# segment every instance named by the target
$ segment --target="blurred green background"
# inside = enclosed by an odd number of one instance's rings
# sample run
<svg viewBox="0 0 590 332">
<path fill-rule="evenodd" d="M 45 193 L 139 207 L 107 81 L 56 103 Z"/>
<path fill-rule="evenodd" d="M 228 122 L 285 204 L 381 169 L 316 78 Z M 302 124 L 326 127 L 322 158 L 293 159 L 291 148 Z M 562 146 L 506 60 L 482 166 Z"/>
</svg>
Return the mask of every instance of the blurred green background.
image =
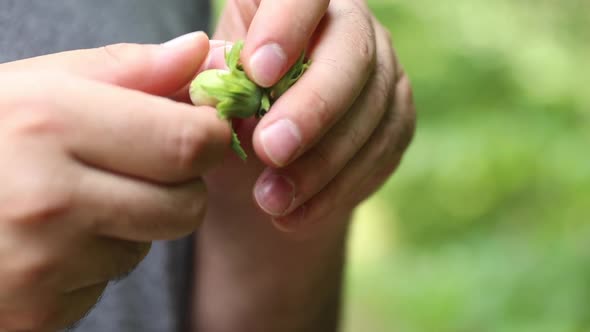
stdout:
<svg viewBox="0 0 590 332">
<path fill-rule="evenodd" d="M 370 5 L 381 22 L 391 30 L 399 56 L 413 82 L 419 119 L 416 137 L 398 172 L 378 194 L 363 204 L 356 216 L 350 247 L 346 286 L 347 298 L 344 321 L 345 331 L 456 332 L 512 331 L 517 332 L 590 332 L 590 26 L 588 22 L 590 3 L 586 0 L 496 0 L 492 1 L 456 0 L 451 2 L 432 0 L 369 0 Z"/>
</svg>

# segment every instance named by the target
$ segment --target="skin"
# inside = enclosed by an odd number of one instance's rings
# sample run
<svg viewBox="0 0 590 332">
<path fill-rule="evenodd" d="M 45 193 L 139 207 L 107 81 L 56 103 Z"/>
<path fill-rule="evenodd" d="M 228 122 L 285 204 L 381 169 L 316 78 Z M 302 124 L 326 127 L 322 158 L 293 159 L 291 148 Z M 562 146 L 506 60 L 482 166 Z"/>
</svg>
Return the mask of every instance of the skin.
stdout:
<svg viewBox="0 0 590 332">
<path fill-rule="evenodd" d="M 246 39 L 242 62 L 250 77 L 263 86 L 273 85 L 305 49 L 314 63 L 295 86 L 286 93 L 260 121 L 250 120 L 235 123 L 238 133 L 251 159 L 244 165 L 230 152 L 224 164 L 205 176 L 209 189 L 209 211 L 198 235 L 196 249 L 196 277 L 193 297 L 194 331 L 333 331 L 338 330 L 342 276 L 347 233 L 353 209 L 378 189 L 395 171 L 414 134 L 415 114 L 410 84 L 394 52 L 389 33 L 377 22 L 364 1 L 358 0 L 228 0 L 214 38 L 222 40 Z M 213 42 L 204 69 L 224 67 L 223 58 L 225 41 Z M 256 51 L 270 44 L 273 51 L 280 47 L 284 60 L 265 59 L 261 67 Z M 274 131 L 271 126 L 278 123 L 288 124 Z M 294 147 L 292 153 L 285 153 L 289 146 Z M 272 153 L 278 145 L 280 154 Z"/>
<path fill-rule="evenodd" d="M 125 274 L 135 267 L 148 252 L 151 241 L 176 238 L 192 233 L 204 218 L 207 192 L 201 175 L 223 159 L 230 140 L 229 126 L 218 119 L 209 108 L 200 109 L 167 98 L 185 85 L 192 77 L 206 57 L 209 47 L 208 38 L 201 33 L 191 35 L 167 45 L 138 45 L 124 44 L 52 55 L 0 65 L 0 153 L 3 157 L 0 169 L 0 326 L 3 331 L 55 331 L 80 319 L 98 299 L 108 281 Z"/>
</svg>

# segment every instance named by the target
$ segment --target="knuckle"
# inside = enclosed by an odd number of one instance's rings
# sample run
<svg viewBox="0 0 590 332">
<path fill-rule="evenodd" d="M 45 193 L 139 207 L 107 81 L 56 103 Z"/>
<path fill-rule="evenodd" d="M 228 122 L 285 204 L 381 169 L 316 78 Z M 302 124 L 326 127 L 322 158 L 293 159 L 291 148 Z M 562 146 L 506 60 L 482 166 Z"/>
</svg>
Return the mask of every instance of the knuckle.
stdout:
<svg viewBox="0 0 590 332">
<path fill-rule="evenodd" d="M 185 189 L 186 191 L 176 201 L 178 205 L 174 209 L 176 214 L 175 218 L 176 232 L 186 234 L 195 230 L 202 222 L 206 214 L 207 207 L 206 204 L 206 197 L 207 193 L 205 184 L 202 180 L 198 180 L 189 186 L 191 187 Z"/>
<path fill-rule="evenodd" d="M 411 86 L 405 74 L 402 74 L 401 78 L 396 82 L 395 90 L 397 93 L 394 97 L 396 101 L 393 106 L 388 106 L 381 122 L 381 126 L 378 130 L 379 132 L 375 138 L 374 151 L 374 156 L 383 163 L 388 163 L 392 160 L 398 160 L 408 148 L 414 138 L 416 129 L 416 117 L 413 103 Z"/>
<path fill-rule="evenodd" d="M 13 266 L 13 271 L 9 274 L 9 278 L 12 282 L 7 283 L 12 293 L 21 294 L 28 294 L 33 290 L 51 286 L 50 284 L 55 281 L 57 266 L 57 260 L 50 257 L 46 254 L 36 253 L 37 254 L 19 255 L 20 261 Z"/>
<path fill-rule="evenodd" d="M 361 35 L 358 41 L 359 45 L 360 53 L 360 57 L 362 65 L 367 68 L 373 67 L 375 62 L 376 50 L 374 33 L 371 26 L 366 28 L 362 28 L 359 32 Z"/>
<path fill-rule="evenodd" d="M 333 128 L 330 133 L 334 135 L 334 139 L 343 143 L 352 150 L 356 151 L 362 147 L 368 137 L 365 128 L 363 128 L 361 123 L 356 122 L 350 125 L 338 125 Z M 353 115 L 351 111 L 341 121 L 346 122 L 352 121 L 351 118 Z M 362 112 L 359 109 L 358 112 Z"/>
<path fill-rule="evenodd" d="M 413 93 L 412 88 L 407 76 L 403 75 L 403 77 L 398 84 L 404 85 L 402 90 L 407 95 L 403 97 L 407 102 L 408 104 L 403 107 L 403 110 L 400 115 L 401 120 L 399 127 L 400 147 L 403 152 L 411 143 L 415 135 L 416 127 L 416 113 L 413 100 Z"/>
<path fill-rule="evenodd" d="M 372 90 L 375 95 L 374 97 L 378 102 L 377 104 L 381 105 L 386 103 L 391 100 L 391 98 L 395 90 L 395 87 L 393 83 L 393 75 L 394 77 L 393 69 L 389 66 L 383 63 L 378 63 L 376 68 L 375 83 Z"/>
<path fill-rule="evenodd" d="M 206 188 L 203 182 L 200 181 L 195 184 L 195 189 L 196 195 L 193 194 L 185 203 L 186 218 L 190 221 L 189 224 L 192 225 L 200 225 L 205 216 L 207 208 L 206 203 Z"/>
<path fill-rule="evenodd" d="M 313 149 L 313 156 L 314 154 L 316 161 L 317 159 L 317 165 L 322 165 L 323 170 L 329 170 L 333 169 L 334 163 L 332 159 L 330 151 L 326 145 L 324 144 L 317 144 Z"/>
<path fill-rule="evenodd" d="M 9 131 L 12 135 L 20 137 L 25 136 L 39 136 L 56 135 L 62 132 L 65 128 L 64 120 L 53 108 L 49 106 L 49 102 L 33 100 L 25 104 L 20 105 L 14 108 L 10 111 L 4 111 L 2 115 L 3 122 L 9 126 Z"/>
<path fill-rule="evenodd" d="M 358 64 L 364 68 L 371 68 L 374 64 L 376 51 L 375 38 L 375 31 L 373 25 L 362 12 L 357 9 L 347 9 L 340 12 L 340 13 L 349 27 L 355 27 L 355 29 L 347 29 L 348 33 L 344 35 L 349 45 L 351 45 L 351 51 L 357 52 L 352 54 L 356 58 L 358 58 Z"/>
<path fill-rule="evenodd" d="M 376 35 L 380 36 L 388 45 L 388 46 L 392 47 L 393 45 L 393 36 L 390 30 L 382 24 L 382 23 L 375 19 L 374 22 L 374 28 L 376 32 Z"/>
<path fill-rule="evenodd" d="M 374 160 L 378 160 L 378 164 L 381 164 L 389 160 L 390 156 L 392 153 L 393 147 L 391 143 L 391 137 L 389 136 L 384 135 L 380 137 L 381 138 L 377 141 L 376 146 L 374 152 L 375 157 Z"/>
<path fill-rule="evenodd" d="M 138 59 L 146 58 L 146 52 L 140 45 L 132 43 L 119 43 L 103 46 L 98 48 L 99 52 L 97 52 L 98 57 L 97 62 L 104 66 L 111 67 L 114 73 L 123 70 L 128 73 L 130 77 L 134 77 L 140 74 L 141 66 L 134 66 Z"/>
<path fill-rule="evenodd" d="M 402 117 L 398 117 L 394 122 L 390 122 L 384 129 L 382 133 L 377 140 L 374 152 L 375 158 L 379 160 L 379 164 L 389 164 L 392 160 L 396 162 L 409 146 L 413 138 L 415 129 L 414 121 L 410 120 L 406 120 Z M 392 114 L 388 117 L 392 118 L 397 117 Z"/>
<path fill-rule="evenodd" d="M 361 132 L 361 128 L 354 126 L 349 131 L 347 136 L 351 146 L 355 147 L 357 150 L 361 148 L 365 142 L 366 138 L 366 136 Z"/>
<path fill-rule="evenodd" d="M 57 185 L 46 179 L 40 179 L 36 184 L 30 185 L 30 188 L 24 189 L 22 194 L 16 196 L 12 202 L 8 202 L 11 206 L 13 216 L 12 221 L 18 225 L 33 225 L 47 223 L 61 219 L 69 213 L 73 205 L 73 196 L 67 186 Z"/>
<path fill-rule="evenodd" d="M 402 132 L 403 133 L 402 137 L 402 141 L 404 148 L 406 148 L 410 145 L 413 140 L 415 136 L 416 128 L 416 118 L 413 110 L 411 115 L 406 117 L 407 120 L 404 123 L 403 129 Z"/>
<path fill-rule="evenodd" d="M 296 35 L 301 36 L 307 36 L 312 34 L 313 32 L 314 27 L 312 25 L 306 24 L 306 15 L 308 15 L 308 12 L 304 11 L 293 13 L 295 15 L 294 17 L 290 22 L 292 25 L 291 29 L 292 28 L 296 33 Z"/>
<path fill-rule="evenodd" d="M 229 0 L 227 7 L 236 10 L 238 15 L 242 22 L 251 22 L 257 11 L 260 4 L 262 0 Z"/>
<path fill-rule="evenodd" d="M 373 140 L 372 144 L 371 159 L 376 160 L 378 164 L 386 163 L 390 158 L 391 154 L 396 150 L 395 142 L 397 134 L 396 131 L 396 123 L 394 111 L 388 111 L 385 115 L 376 135 Z"/>
<path fill-rule="evenodd" d="M 393 36 L 390 30 L 386 29 L 382 25 L 381 30 L 384 36 L 384 38 L 389 48 L 393 48 Z"/>
<path fill-rule="evenodd" d="M 24 136 L 56 134 L 62 133 L 67 127 L 67 120 L 60 108 L 56 107 L 60 99 L 68 89 L 71 78 L 66 73 L 7 73 L 0 78 L 0 83 L 5 87 L 0 102 L 0 122 L 2 129 L 2 134 L 11 138 Z M 62 85 L 55 84 L 56 81 L 61 81 Z"/>
<path fill-rule="evenodd" d="M 169 157 L 173 165 L 180 171 L 187 171 L 193 168 L 195 163 L 201 155 L 206 145 L 206 138 L 197 121 L 186 121 L 181 124 L 180 130 L 173 132 L 167 148 Z"/>
<path fill-rule="evenodd" d="M 126 49 L 128 48 L 127 44 L 122 43 L 118 44 L 115 44 L 103 46 L 99 48 L 100 52 L 100 57 L 105 61 L 111 65 L 117 67 L 122 65 L 123 63 L 122 55 L 125 54 Z"/>
<path fill-rule="evenodd" d="M 399 155 L 398 157 L 391 160 L 387 163 L 376 173 L 374 178 L 371 182 L 378 184 L 382 184 L 390 177 L 391 177 L 396 170 L 399 165 L 399 160 L 400 162 Z"/>
<path fill-rule="evenodd" d="M 315 89 L 309 89 L 307 94 L 307 98 L 306 105 L 305 109 L 308 109 L 314 115 L 316 119 L 316 123 L 319 127 L 323 127 L 330 124 L 333 120 L 334 114 L 333 110 L 330 104 L 325 97 L 321 96 L 323 95 Z"/>
<path fill-rule="evenodd" d="M 404 121 L 402 127 L 400 131 L 400 145 L 401 149 L 399 149 L 403 152 L 409 147 L 413 140 L 415 136 L 416 121 L 414 117 L 411 117 L 409 121 Z"/>
<path fill-rule="evenodd" d="M 354 80 L 354 76 L 352 71 L 350 67 L 344 65 L 337 59 L 333 57 L 328 57 L 324 56 L 319 58 L 314 59 L 314 63 L 322 65 L 325 69 L 325 75 L 330 75 L 333 73 L 341 73 L 347 77 L 343 78 L 349 81 Z"/>
<path fill-rule="evenodd" d="M 121 65 L 125 65 L 131 54 L 132 55 L 136 55 L 140 54 L 140 50 L 138 48 L 136 44 L 126 43 L 118 43 L 116 44 L 107 45 L 99 48 L 101 52 L 101 56 L 112 64 L 117 66 Z"/>
</svg>

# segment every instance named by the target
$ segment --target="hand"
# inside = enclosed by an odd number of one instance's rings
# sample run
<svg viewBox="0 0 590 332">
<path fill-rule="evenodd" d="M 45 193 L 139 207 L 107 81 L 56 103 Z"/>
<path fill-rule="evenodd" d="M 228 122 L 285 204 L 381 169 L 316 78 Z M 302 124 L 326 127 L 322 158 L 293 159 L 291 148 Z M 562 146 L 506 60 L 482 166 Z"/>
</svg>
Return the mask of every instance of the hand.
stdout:
<svg viewBox="0 0 590 332">
<path fill-rule="evenodd" d="M 129 272 L 149 251 L 150 241 L 176 238 L 194 232 L 203 217 L 205 209 L 205 186 L 200 178 L 204 171 L 219 161 L 229 147 L 230 133 L 229 126 L 216 118 L 213 112 L 166 99 L 189 82 L 207 54 L 209 45 L 206 35 L 198 32 L 166 45 L 141 45 L 123 44 L 97 49 L 68 52 L 0 65 L 0 238 L 0 330 L 37 331 L 56 330 L 77 321 L 97 300 L 109 280 Z"/>
<path fill-rule="evenodd" d="M 261 85 L 270 86 L 292 65 L 305 48 L 312 61 L 311 67 L 291 89 L 281 97 L 259 122 L 252 120 L 237 122 L 237 131 L 250 159 L 244 165 L 232 153 L 222 167 L 215 169 L 204 178 L 210 189 L 209 213 L 199 233 L 197 256 L 199 276 L 195 289 L 196 305 L 194 309 L 197 329 L 221 331 L 337 331 L 346 236 L 351 213 L 358 203 L 372 194 L 395 170 L 413 135 L 415 118 L 410 85 L 394 53 L 389 35 L 360 0 L 230 0 L 222 15 L 215 39 L 226 40 L 247 39 L 241 60 L 248 74 Z M 214 42 L 205 68 L 223 68 L 224 42 Z M 255 203 L 247 199 L 253 194 Z"/>
<path fill-rule="evenodd" d="M 212 182 L 230 184 L 235 188 L 251 185 L 253 176 L 257 179 L 253 194 L 259 207 L 271 217 L 279 228 L 284 230 L 313 231 L 320 220 L 328 220 L 330 215 L 352 210 L 357 204 L 372 194 L 392 173 L 398 164 L 413 135 L 415 117 L 409 81 L 402 69 L 393 50 L 389 33 L 377 22 L 363 0 L 315 0 L 255 1 L 230 1 L 224 12 L 215 38 L 234 40 L 240 38 L 246 38 L 242 59 L 246 72 L 262 86 L 273 85 L 306 49 L 313 62 L 311 67 L 296 85 L 281 98 L 258 124 L 247 123 L 240 125 L 241 135 L 247 139 L 253 133 L 253 149 L 267 168 L 260 174 L 261 167 L 248 167 L 248 177 L 241 172 L 238 177 L 222 171 Z M 234 189 L 242 198 L 244 193 Z"/>
</svg>

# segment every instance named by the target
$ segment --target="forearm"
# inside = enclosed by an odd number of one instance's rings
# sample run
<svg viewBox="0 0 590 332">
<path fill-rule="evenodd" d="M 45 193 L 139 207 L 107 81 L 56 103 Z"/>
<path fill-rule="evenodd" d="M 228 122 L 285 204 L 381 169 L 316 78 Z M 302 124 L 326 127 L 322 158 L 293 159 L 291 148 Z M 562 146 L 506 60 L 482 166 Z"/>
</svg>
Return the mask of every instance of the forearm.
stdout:
<svg viewBox="0 0 590 332">
<path fill-rule="evenodd" d="M 291 234 L 285 234 L 276 230 L 267 217 L 257 213 L 246 217 L 233 215 L 230 210 L 212 208 L 199 234 L 196 251 L 198 274 L 195 290 L 196 300 L 194 310 L 195 324 L 198 331 L 329 331 L 336 331 L 338 327 L 348 214 L 342 214 L 323 221 L 326 225 L 321 233 L 306 239 L 297 239 Z"/>
</svg>

